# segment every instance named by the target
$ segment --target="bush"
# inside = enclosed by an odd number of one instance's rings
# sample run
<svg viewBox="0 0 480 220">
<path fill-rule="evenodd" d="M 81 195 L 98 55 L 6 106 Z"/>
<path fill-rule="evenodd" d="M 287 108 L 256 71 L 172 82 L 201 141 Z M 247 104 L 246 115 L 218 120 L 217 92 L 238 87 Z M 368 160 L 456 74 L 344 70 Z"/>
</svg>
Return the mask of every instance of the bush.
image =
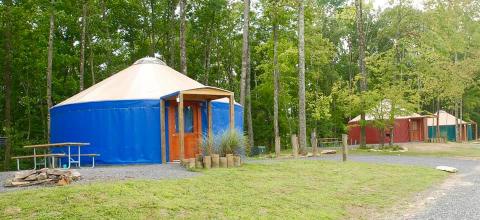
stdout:
<svg viewBox="0 0 480 220">
<path fill-rule="evenodd" d="M 245 150 L 245 145 L 246 141 L 244 136 L 240 134 L 237 130 L 228 130 L 230 131 L 225 131 L 220 137 L 217 150 L 218 149 L 219 149 L 222 155 L 230 154 L 234 154 L 243 155 Z"/>
<path fill-rule="evenodd" d="M 366 145 L 364 146 L 359 146 L 358 149 L 366 150 L 374 148 L 372 146 Z"/>
<path fill-rule="evenodd" d="M 398 145 L 394 145 L 390 146 L 391 145 L 386 145 L 382 147 L 381 146 L 377 149 L 382 150 L 398 151 L 403 150 L 403 148 Z"/>
<path fill-rule="evenodd" d="M 209 156 L 212 154 L 216 153 L 216 151 L 214 149 L 214 140 L 209 140 L 208 136 L 203 135 L 199 143 L 200 151 L 201 149 L 201 154 L 204 156 Z"/>
</svg>

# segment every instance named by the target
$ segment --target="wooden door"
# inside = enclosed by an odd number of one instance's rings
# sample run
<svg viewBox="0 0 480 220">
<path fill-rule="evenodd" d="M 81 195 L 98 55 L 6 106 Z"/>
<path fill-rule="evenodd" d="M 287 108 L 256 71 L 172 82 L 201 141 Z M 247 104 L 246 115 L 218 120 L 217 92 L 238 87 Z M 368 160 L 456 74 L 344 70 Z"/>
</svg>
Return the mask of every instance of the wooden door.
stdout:
<svg viewBox="0 0 480 220">
<path fill-rule="evenodd" d="M 201 115 L 200 106 L 198 102 L 184 102 L 184 131 L 185 129 L 184 138 L 184 151 L 185 153 L 184 158 L 190 158 L 195 157 L 195 153 L 199 153 L 199 141 L 201 137 Z M 170 161 L 179 160 L 180 158 L 179 132 L 178 129 L 178 103 L 171 100 L 169 110 L 169 127 L 168 131 L 169 137 L 169 149 Z"/>
<path fill-rule="evenodd" d="M 420 121 L 416 120 L 411 120 L 409 125 L 410 141 L 411 141 L 415 142 L 420 141 L 420 131 L 419 127 L 420 127 L 418 122 Z"/>
</svg>

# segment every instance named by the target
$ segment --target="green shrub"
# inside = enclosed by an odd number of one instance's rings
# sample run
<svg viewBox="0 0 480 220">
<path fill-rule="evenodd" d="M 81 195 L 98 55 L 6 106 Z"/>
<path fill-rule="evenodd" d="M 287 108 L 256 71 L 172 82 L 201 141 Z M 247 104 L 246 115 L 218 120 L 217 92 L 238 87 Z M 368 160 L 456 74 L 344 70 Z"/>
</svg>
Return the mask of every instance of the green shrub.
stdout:
<svg viewBox="0 0 480 220">
<path fill-rule="evenodd" d="M 209 156 L 212 154 L 216 153 L 214 149 L 214 140 L 209 140 L 208 136 L 203 135 L 200 141 L 199 142 L 199 149 L 201 150 L 201 154 L 204 156 Z"/>
<path fill-rule="evenodd" d="M 403 150 L 403 148 L 398 145 L 394 145 L 390 146 L 391 145 L 386 145 L 382 147 L 381 146 L 377 149 L 382 150 L 397 151 Z"/>
<path fill-rule="evenodd" d="M 223 133 L 220 137 L 220 139 L 218 145 L 218 149 L 220 149 L 222 155 L 231 154 L 243 154 L 245 149 L 245 137 L 236 130 L 228 130 Z"/>
</svg>

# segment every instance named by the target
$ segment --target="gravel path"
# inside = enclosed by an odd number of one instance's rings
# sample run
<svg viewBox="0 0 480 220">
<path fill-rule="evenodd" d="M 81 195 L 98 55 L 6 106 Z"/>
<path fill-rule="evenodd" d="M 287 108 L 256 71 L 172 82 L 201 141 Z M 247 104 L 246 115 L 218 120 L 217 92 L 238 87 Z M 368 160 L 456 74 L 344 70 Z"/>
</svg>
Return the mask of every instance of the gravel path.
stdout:
<svg viewBox="0 0 480 220">
<path fill-rule="evenodd" d="M 178 164 L 156 164 L 154 165 L 140 165 L 118 166 L 104 166 L 92 168 L 82 168 L 78 170 L 82 175 L 82 179 L 78 181 L 74 182 L 74 184 L 82 184 L 97 181 L 112 181 L 134 179 L 156 179 L 154 180 L 163 179 L 186 178 L 201 175 L 197 172 L 190 172 L 183 168 Z M 43 186 L 21 187 L 3 187 L 3 183 L 8 178 L 12 178 L 15 172 L 0 172 L 0 192 L 28 189 L 41 187 Z"/>
</svg>

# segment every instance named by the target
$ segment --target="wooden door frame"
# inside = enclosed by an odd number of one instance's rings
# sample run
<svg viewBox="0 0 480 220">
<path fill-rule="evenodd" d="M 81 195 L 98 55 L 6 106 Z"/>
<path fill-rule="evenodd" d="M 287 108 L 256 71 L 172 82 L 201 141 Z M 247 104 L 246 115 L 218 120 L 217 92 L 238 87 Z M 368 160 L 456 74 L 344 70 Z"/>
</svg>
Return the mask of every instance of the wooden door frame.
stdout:
<svg viewBox="0 0 480 220">
<path fill-rule="evenodd" d="M 193 106 L 193 132 L 189 133 L 185 133 L 184 120 L 180 120 L 180 115 L 184 115 L 179 113 L 180 105 L 176 102 L 170 100 L 168 108 L 168 125 L 167 132 L 169 139 L 168 143 L 170 149 L 169 153 L 169 157 L 170 161 L 173 161 L 172 154 L 172 148 L 180 148 L 179 159 L 186 156 L 185 145 L 182 150 L 180 140 L 183 140 L 183 144 L 185 144 L 185 136 L 192 136 L 196 141 L 200 140 L 202 132 L 203 127 L 202 123 L 202 119 L 201 102 L 197 101 L 189 101 L 183 102 L 183 110 L 188 106 Z M 178 140 L 177 146 L 174 146 L 173 142 L 177 140 L 174 139 L 181 136 L 183 132 L 183 138 Z M 176 128 L 178 122 L 178 133 Z M 177 111 L 174 109 L 177 108 Z M 195 149 L 192 150 L 195 151 Z"/>
</svg>

